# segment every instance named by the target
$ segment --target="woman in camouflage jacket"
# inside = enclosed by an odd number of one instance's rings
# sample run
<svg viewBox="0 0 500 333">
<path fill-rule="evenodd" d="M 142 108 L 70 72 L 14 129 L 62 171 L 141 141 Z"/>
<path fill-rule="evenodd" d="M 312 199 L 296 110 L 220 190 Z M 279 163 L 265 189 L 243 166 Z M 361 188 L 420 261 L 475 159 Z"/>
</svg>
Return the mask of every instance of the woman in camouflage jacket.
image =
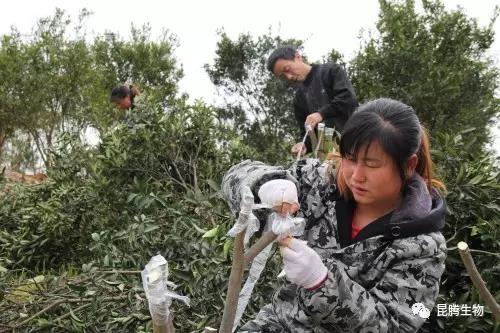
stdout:
<svg viewBox="0 0 500 333">
<path fill-rule="evenodd" d="M 290 245 L 281 247 L 287 279 L 273 295 L 272 303 L 262 308 L 257 317 L 240 328 L 244 332 L 415 332 L 422 326 L 437 298 L 446 255 L 445 239 L 439 230 L 444 226 L 445 201 L 436 189 L 445 187 L 433 177 L 428 138 L 413 109 L 405 104 L 390 99 L 379 99 L 361 106 L 347 122 L 340 144 L 341 163 L 334 169 L 313 159 L 302 160 L 289 170 L 279 167 L 267 166 L 259 162 L 245 161 L 231 168 L 223 179 L 223 192 L 233 213 L 238 216 L 241 186 L 249 186 L 257 199 L 264 184 L 275 179 L 285 179 L 294 184 L 292 191 L 298 191 L 298 202 L 278 202 L 283 195 L 276 195 L 275 209 L 282 214 L 294 213 L 306 219 L 306 226 L 302 241 L 294 239 Z M 258 216 L 261 221 L 265 216 L 261 212 Z"/>
</svg>

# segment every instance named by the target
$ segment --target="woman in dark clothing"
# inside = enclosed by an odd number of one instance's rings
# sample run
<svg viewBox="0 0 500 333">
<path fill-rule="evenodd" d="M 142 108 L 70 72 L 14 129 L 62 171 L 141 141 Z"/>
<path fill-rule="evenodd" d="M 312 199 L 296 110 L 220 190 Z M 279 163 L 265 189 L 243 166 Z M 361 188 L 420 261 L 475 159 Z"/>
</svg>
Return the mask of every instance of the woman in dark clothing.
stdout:
<svg viewBox="0 0 500 333">
<path fill-rule="evenodd" d="M 124 110 L 128 109 L 132 109 L 135 107 L 134 102 L 134 98 L 139 94 L 139 90 L 135 87 L 131 85 L 129 86 L 121 85 L 123 86 L 118 86 L 113 88 L 111 92 L 110 97 L 111 102 L 115 103 L 117 107 Z"/>
<path fill-rule="evenodd" d="M 301 160 L 289 170 L 279 167 L 267 166 L 259 162 L 245 161 L 231 168 L 223 179 L 223 191 L 233 213 L 238 216 L 242 187 L 248 186 L 255 196 L 281 214 L 295 214 L 306 219 L 305 233 L 300 240 L 292 238 L 280 244 L 286 278 L 272 298 L 272 303 L 262 308 L 256 318 L 242 326 L 241 332 L 416 332 L 428 317 L 438 296 L 440 279 L 444 270 L 446 254 L 446 242 L 440 231 L 444 227 L 445 204 L 442 196 L 437 189 L 444 189 L 444 185 L 434 178 L 428 138 L 413 109 L 403 103 L 388 99 L 378 99 L 362 105 L 346 123 L 340 142 L 340 164 L 332 167 L 313 159 Z"/>
</svg>

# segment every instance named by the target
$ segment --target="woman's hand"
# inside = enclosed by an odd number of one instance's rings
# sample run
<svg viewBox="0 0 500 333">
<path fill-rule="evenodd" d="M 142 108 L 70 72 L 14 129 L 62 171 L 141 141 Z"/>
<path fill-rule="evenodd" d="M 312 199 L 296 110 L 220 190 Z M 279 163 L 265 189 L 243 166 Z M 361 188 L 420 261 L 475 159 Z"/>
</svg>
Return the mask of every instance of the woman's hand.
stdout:
<svg viewBox="0 0 500 333">
<path fill-rule="evenodd" d="M 298 143 L 296 143 L 291 149 L 291 153 L 294 154 L 298 154 L 300 150 L 300 156 L 302 156 L 306 154 L 307 150 L 306 146 L 304 143 L 300 142 Z"/>
<path fill-rule="evenodd" d="M 306 241 L 300 240 L 290 237 L 280 242 L 280 250 L 283 258 L 285 274 L 288 280 L 302 287 L 310 289 L 314 289 L 322 285 L 326 278 L 328 271 L 321 258 L 313 249 L 308 246 Z"/>
<path fill-rule="evenodd" d="M 292 215 L 296 213 L 299 209 L 299 205 L 296 203 L 290 203 L 284 202 L 280 205 L 272 207 L 275 211 L 284 216 L 288 215 Z"/>
</svg>

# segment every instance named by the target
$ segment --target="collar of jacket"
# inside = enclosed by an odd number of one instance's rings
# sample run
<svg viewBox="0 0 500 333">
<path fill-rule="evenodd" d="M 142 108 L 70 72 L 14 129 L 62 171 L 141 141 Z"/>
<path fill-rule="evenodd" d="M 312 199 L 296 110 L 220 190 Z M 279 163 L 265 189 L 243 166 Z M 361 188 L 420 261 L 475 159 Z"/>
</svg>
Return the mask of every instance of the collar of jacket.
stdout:
<svg viewBox="0 0 500 333">
<path fill-rule="evenodd" d="M 396 210 L 385 215 L 372 222 L 363 228 L 355 238 L 351 240 L 352 219 L 355 206 L 355 202 L 351 200 L 340 199 L 335 205 L 340 243 L 342 247 L 376 236 L 382 235 L 387 240 L 410 237 L 438 231 L 444 227 L 445 219 L 446 207 L 444 199 L 434 188 L 431 195 L 427 190 L 426 185 L 422 178 L 416 173 L 409 181 L 405 189 L 405 194 L 400 205 Z"/>
<path fill-rule="evenodd" d="M 311 65 L 311 69 L 310 71 L 303 82 L 302 82 L 304 86 L 308 86 L 310 84 L 314 77 L 319 67 L 319 65 L 317 64 L 313 64 Z"/>
</svg>

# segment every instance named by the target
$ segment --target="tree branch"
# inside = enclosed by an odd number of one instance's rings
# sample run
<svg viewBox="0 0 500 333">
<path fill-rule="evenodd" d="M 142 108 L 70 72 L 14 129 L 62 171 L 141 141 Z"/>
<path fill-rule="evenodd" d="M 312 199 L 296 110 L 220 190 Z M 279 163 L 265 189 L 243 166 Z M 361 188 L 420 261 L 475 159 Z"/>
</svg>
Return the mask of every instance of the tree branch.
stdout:
<svg viewBox="0 0 500 333">
<path fill-rule="evenodd" d="M 268 231 L 263 233 L 261 237 L 246 251 L 244 256 L 245 264 L 248 265 L 257 255 L 277 238 L 277 235 L 275 234 L 271 231 Z"/>
<path fill-rule="evenodd" d="M 219 331 L 221 333 L 232 333 L 238 302 L 238 298 L 243 280 L 244 248 L 244 240 L 245 230 L 242 230 L 235 238 L 233 253 L 233 260 L 228 284 L 228 288 L 221 325 Z M 240 213 L 240 218 L 245 218 L 243 214 Z"/>
<path fill-rule="evenodd" d="M 485 302 L 492 312 L 494 317 L 497 322 L 500 322 L 500 305 L 496 301 L 488 289 L 485 283 L 477 269 L 474 262 L 469 250 L 468 244 L 464 242 L 459 242 L 457 246 L 461 257 L 467 271 L 474 285 Z"/>
<path fill-rule="evenodd" d="M 65 303 L 69 303 L 90 302 L 96 300 L 95 298 L 75 298 L 71 299 L 64 299 L 58 300 L 50 304 L 30 317 L 17 324 L 16 324 L 14 328 L 18 328 L 28 323 L 32 320 L 53 308 L 61 304 Z M 111 301 L 115 301 L 125 299 L 129 296 L 123 295 L 121 296 L 106 297 L 98 300 L 102 302 Z"/>
</svg>

